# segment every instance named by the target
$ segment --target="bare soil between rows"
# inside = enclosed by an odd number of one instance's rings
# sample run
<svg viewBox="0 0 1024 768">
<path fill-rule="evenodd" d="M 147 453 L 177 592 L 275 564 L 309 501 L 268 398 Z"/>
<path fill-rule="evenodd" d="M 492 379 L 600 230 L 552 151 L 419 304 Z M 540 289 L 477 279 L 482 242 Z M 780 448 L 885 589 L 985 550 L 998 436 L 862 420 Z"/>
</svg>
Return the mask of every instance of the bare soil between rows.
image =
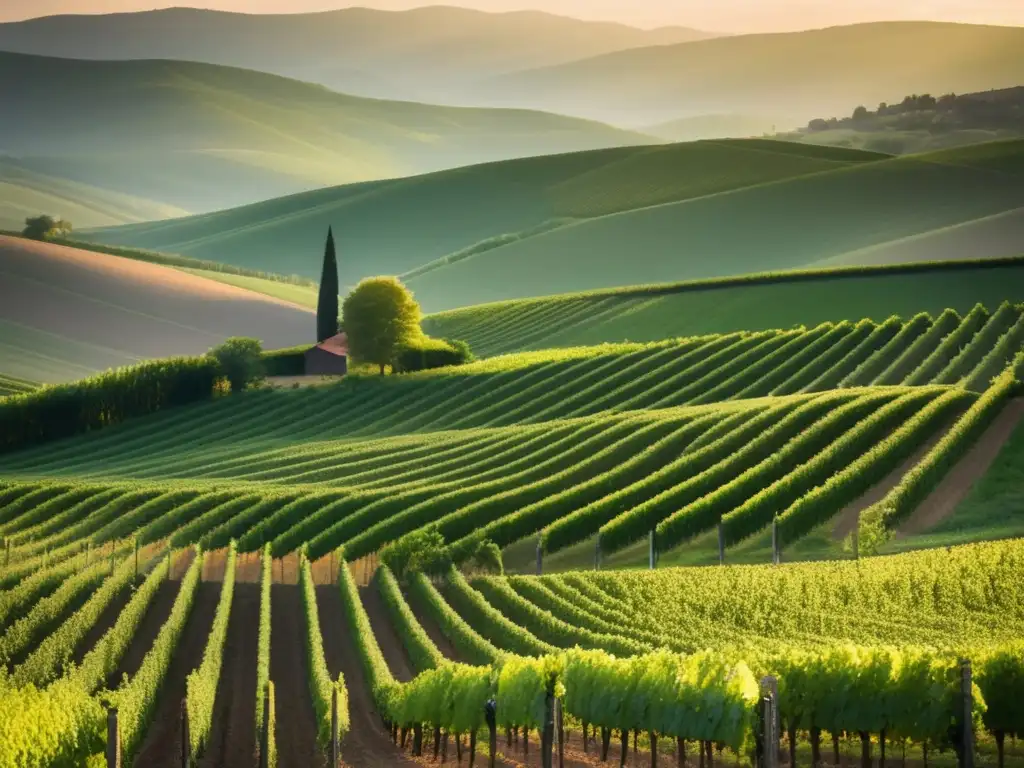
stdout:
<svg viewBox="0 0 1024 768">
<path fill-rule="evenodd" d="M 260 585 L 251 583 L 235 583 L 222 665 L 214 707 L 210 739 L 205 752 L 199 762 L 199 768 L 252 768 L 255 764 L 256 750 L 255 714 L 260 598 Z"/>
</svg>

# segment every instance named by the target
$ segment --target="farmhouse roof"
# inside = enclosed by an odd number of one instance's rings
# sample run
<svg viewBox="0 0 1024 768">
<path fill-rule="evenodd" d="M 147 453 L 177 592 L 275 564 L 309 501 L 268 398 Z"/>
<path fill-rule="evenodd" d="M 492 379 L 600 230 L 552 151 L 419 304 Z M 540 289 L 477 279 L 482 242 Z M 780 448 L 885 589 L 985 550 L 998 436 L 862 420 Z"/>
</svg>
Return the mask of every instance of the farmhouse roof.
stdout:
<svg viewBox="0 0 1024 768">
<path fill-rule="evenodd" d="M 347 356 L 348 352 L 347 337 L 345 333 L 340 333 L 327 339 L 316 346 L 328 353 L 339 356 Z"/>
</svg>

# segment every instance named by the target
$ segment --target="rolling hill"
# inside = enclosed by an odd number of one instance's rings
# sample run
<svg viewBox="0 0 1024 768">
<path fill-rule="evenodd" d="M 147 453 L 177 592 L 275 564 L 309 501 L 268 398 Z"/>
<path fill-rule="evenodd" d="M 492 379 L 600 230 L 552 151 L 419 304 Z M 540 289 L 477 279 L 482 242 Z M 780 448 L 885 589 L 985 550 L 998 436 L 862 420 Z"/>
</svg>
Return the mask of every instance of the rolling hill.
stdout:
<svg viewBox="0 0 1024 768">
<path fill-rule="evenodd" d="M 995 143 L 930 155 L 899 158 L 851 150 L 755 139 L 619 149 L 510 161 L 412 178 L 330 189 L 187 219 L 98 230 L 87 235 L 95 241 L 178 253 L 272 271 L 318 276 L 324 232 L 333 224 L 339 243 L 343 286 L 370 274 L 403 274 L 428 312 L 488 302 L 642 283 L 668 282 L 835 264 L 874 264 L 936 259 L 1001 257 L 1020 253 L 1020 209 L 1024 204 L 1020 172 L 1024 141 Z M 402 227 L 389 226 L 398 217 Z"/>
<path fill-rule="evenodd" d="M 61 178 L 50 176 L 28 169 L 14 159 L 0 156 L 0 229 L 20 230 L 24 225 L 25 218 L 45 212 L 68 220 L 78 227 L 93 227 L 108 226 L 184 216 L 189 212 L 180 208 L 137 198 Z"/>
<path fill-rule="evenodd" d="M 821 115 L 846 114 L 852 103 L 871 107 L 915 93 L 962 93 L 1024 84 L 1024 28 L 924 22 L 880 22 L 790 33 L 747 35 L 622 51 L 580 61 L 496 77 L 478 88 L 479 103 L 547 109 L 626 125 L 637 126 L 708 114 L 735 113 L 789 116 L 794 127 Z"/>
<path fill-rule="evenodd" d="M 88 59 L 169 59 L 195 61 L 257 70 L 324 85 L 336 91 L 379 98 L 458 104 L 467 84 L 497 74 L 561 63 L 623 49 L 684 42 L 711 37 L 708 33 L 682 28 L 643 30 L 612 23 L 587 22 L 538 12 L 486 13 L 462 8 L 432 6 L 397 13 L 356 7 L 319 13 L 245 15 L 182 7 L 136 13 L 56 16 L 0 25 L 0 50 L 31 54 Z"/>
<path fill-rule="evenodd" d="M 269 347 L 284 347 L 308 341 L 314 334 L 314 314 L 293 304 L 157 265 L 59 246 L 0 236 L 0 370 L 5 376 L 47 383 L 69 381 L 95 372 L 157 357 L 201 354 L 230 336 L 255 336 Z"/>
<path fill-rule="evenodd" d="M 232 206 L 332 184 L 395 177 L 492 160 L 648 142 L 654 139 L 597 123 L 538 112 L 444 107 L 345 96 L 315 85 L 246 70 L 198 63 L 153 60 L 112 62 L 75 60 L 0 53 L 0 84 L 5 108 L 0 114 L 3 149 L 25 169 L 196 212 Z"/>
</svg>

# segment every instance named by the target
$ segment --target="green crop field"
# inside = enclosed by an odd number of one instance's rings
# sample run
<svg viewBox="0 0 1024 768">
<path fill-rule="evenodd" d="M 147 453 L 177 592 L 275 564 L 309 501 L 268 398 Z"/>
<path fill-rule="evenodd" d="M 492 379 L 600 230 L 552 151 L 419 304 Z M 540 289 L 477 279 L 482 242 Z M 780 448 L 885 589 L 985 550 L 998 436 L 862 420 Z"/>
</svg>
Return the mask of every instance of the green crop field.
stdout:
<svg viewBox="0 0 1024 768">
<path fill-rule="evenodd" d="M 0 396 L 20 394 L 32 391 L 38 387 L 36 383 L 4 374 L 0 374 Z"/>
<path fill-rule="evenodd" d="M 779 705 L 795 757 L 825 744 L 844 756 L 875 740 L 920 756 L 961 736 L 960 657 L 973 662 L 978 759 L 1018 765 L 1024 756 L 1004 735 L 1014 732 L 1019 701 L 1022 549 L 1019 539 L 843 562 L 789 563 L 816 556 L 847 558 L 938 536 L 947 545 L 1013 536 L 1005 516 L 979 509 L 979 499 L 1012 485 L 1019 446 L 1009 436 L 1019 408 L 1024 306 L 1007 304 L 886 319 L 519 353 L 402 377 L 357 375 L 331 386 L 222 395 L 36 446 L 47 425 L 32 416 L 76 389 L 50 389 L 0 402 L 0 528 L 4 559 L 0 574 L 0 728 L 0 766 L 84 763 L 103 752 L 107 734 L 103 701 L 117 707 L 122 755 L 139 766 L 167 759 L 181 716 L 187 718 L 190 752 L 220 761 L 229 748 L 276 751 L 279 765 L 313 765 L 338 729 L 351 756 L 368 754 L 398 766 L 454 735 L 458 751 L 488 749 L 483 702 L 497 700 L 496 728 L 525 730 L 496 747 L 509 763 L 517 750 L 543 751 L 545 695 L 561 698 L 569 748 L 624 752 L 632 734 L 644 761 L 715 742 L 742 763 L 752 759 L 759 677 L 773 673 L 780 681 Z M 510 571 L 571 570 L 550 576 L 471 576 L 496 545 Z M 709 536 L 719 541 L 726 562 L 761 562 L 757 566 L 682 570 L 663 566 L 706 560 Z M 955 509 L 943 511 L 932 490 L 939 478 L 965 472 Z M 990 469 L 971 457 L 979 447 L 1003 453 Z M 117 398 L 108 417 L 147 405 Z M 437 577 L 429 580 L 412 561 L 432 557 Z M 84 391 L 123 386 L 122 373 Z M 694 715 L 714 700 L 718 716 Z M 838 708 L 839 691 L 860 705 Z M 795 719 L 801 705 L 817 719 Z M 662 568 L 640 571 L 653 556 Z"/>
<path fill-rule="evenodd" d="M 324 233 L 332 225 L 338 238 L 341 283 L 347 286 L 370 274 L 403 274 L 425 309 L 431 312 L 489 302 L 636 284 L 711 278 L 759 271 L 1009 256 L 1019 253 L 1024 195 L 1018 172 L 1024 141 L 1007 141 L 927 155 L 897 158 L 854 150 L 763 140 L 718 140 L 665 146 L 622 148 L 488 164 L 411 178 L 326 189 L 203 216 L 90 231 L 85 236 L 97 242 L 146 248 L 278 273 L 317 277 Z"/>
</svg>

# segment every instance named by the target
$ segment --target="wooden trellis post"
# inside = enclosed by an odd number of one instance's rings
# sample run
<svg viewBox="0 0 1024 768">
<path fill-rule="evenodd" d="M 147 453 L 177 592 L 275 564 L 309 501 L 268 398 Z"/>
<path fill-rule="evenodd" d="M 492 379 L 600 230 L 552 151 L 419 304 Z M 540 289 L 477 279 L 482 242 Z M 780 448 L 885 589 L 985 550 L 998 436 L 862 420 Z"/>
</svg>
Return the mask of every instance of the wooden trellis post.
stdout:
<svg viewBox="0 0 1024 768">
<path fill-rule="evenodd" d="M 181 727 L 180 732 L 181 736 L 180 747 L 180 764 L 181 768 L 189 768 L 191 759 L 191 750 L 190 735 L 187 704 L 187 699 L 183 698 L 181 702 Z"/>
<path fill-rule="evenodd" d="M 657 559 L 656 538 L 656 534 L 653 528 L 649 533 L 648 541 L 649 567 L 652 570 L 656 568 Z"/>
<path fill-rule="evenodd" d="M 778 519 L 777 516 L 773 518 L 772 525 L 772 562 L 776 565 L 780 563 L 780 557 L 778 535 Z"/>
<path fill-rule="evenodd" d="M 545 697 L 545 704 L 544 721 L 541 732 L 541 762 L 542 768 L 552 768 L 555 710 L 555 698 L 552 692 L 549 691 Z"/>
<path fill-rule="evenodd" d="M 962 711 L 961 715 L 962 721 L 961 726 L 962 730 L 960 742 L 959 759 L 959 768 L 974 768 L 975 756 L 975 742 L 973 728 L 973 694 L 971 661 L 963 658 L 960 662 L 961 681 Z"/>
<path fill-rule="evenodd" d="M 340 754 L 338 734 L 338 692 L 337 687 L 332 687 L 332 693 L 331 716 L 331 768 L 337 768 L 340 761 Z"/>
<path fill-rule="evenodd" d="M 724 525 L 721 519 L 719 520 L 718 527 L 718 539 L 719 561 L 722 566 L 725 562 L 725 546 Z"/>
<path fill-rule="evenodd" d="M 542 575 L 543 561 L 543 542 L 541 537 L 538 537 L 536 548 L 536 575 Z"/>
<path fill-rule="evenodd" d="M 485 719 L 487 723 L 489 732 L 489 768 L 495 768 L 497 748 L 496 715 L 496 702 L 492 697 L 485 705 Z"/>
<path fill-rule="evenodd" d="M 108 768 L 121 768 L 120 736 L 119 731 L 118 711 L 117 708 L 108 708 L 107 727 L 106 764 Z"/>
<path fill-rule="evenodd" d="M 601 566 L 602 555 L 601 548 L 601 543 L 599 537 L 595 542 L 595 549 L 594 566 L 595 570 L 600 570 Z"/>
<path fill-rule="evenodd" d="M 758 761 L 760 768 L 779 768 L 779 756 L 780 722 L 778 708 L 778 695 L 777 680 L 772 676 L 767 676 L 761 679 L 761 705 L 759 714 L 758 755 Z"/>
</svg>

